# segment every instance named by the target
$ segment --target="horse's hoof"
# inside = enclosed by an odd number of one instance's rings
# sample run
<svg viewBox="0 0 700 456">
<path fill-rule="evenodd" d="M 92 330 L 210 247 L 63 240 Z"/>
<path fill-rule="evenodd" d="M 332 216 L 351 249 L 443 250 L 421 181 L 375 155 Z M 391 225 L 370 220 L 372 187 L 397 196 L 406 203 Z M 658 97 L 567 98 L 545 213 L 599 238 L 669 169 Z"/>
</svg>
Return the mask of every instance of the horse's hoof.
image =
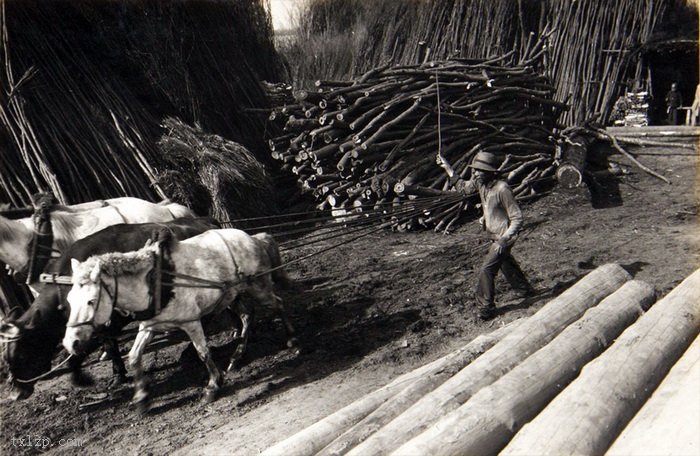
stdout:
<svg viewBox="0 0 700 456">
<path fill-rule="evenodd" d="M 142 416 L 147 415 L 151 408 L 151 405 L 150 400 L 146 399 L 141 400 L 141 401 L 133 403 L 133 404 L 135 408 L 136 412 L 139 416 Z"/>
<path fill-rule="evenodd" d="M 111 388 L 118 387 L 127 383 L 128 383 L 128 379 L 127 376 L 122 374 L 123 375 L 117 375 L 110 380 L 107 387 Z"/>
<path fill-rule="evenodd" d="M 147 392 L 143 391 L 139 391 L 135 393 L 131 403 L 135 408 L 138 414 L 141 415 L 148 413 L 151 405 L 149 396 Z"/>
<path fill-rule="evenodd" d="M 216 400 L 218 392 L 218 389 L 206 389 L 202 398 L 202 402 L 205 404 L 209 404 Z"/>
<path fill-rule="evenodd" d="M 30 397 L 33 393 L 34 389 L 34 384 L 11 384 L 10 389 L 9 399 L 13 401 L 17 401 L 26 399 Z"/>
</svg>

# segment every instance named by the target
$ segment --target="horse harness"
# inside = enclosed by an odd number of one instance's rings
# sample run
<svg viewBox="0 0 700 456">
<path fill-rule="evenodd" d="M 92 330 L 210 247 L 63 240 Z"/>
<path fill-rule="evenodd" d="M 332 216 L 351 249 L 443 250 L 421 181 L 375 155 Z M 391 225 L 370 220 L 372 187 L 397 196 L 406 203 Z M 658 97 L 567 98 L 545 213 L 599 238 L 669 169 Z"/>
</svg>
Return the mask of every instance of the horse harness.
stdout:
<svg viewBox="0 0 700 456">
<path fill-rule="evenodd" d="M 34 211 L 32 215 L 33 229 L 32 237 L 27 247 L 29 261 L 25 267 L 14 274 L 16 278 L 26 276 L 24 279 L 25 284 L 29 285 L 37 280 L 39 274 L 43 271 L 50 259 L 53 259 L 53 253 L 60 253 L 53 248 L 53 241 L 54 237 L 53 233 L 50 213 L 54 202 L 53 195 L 49 194 L 38 194 L 33 197 Z"/>
<path fill-rule="evenodd" d="M 223 292 L 213 307 L 218 306 L 232 287 L 243 280 L 251 280 L 249 276 L 243 277 L 231 251 L 228 248 L 235 270 L 235 274 L 238 278 L 232 281 L 214 281 L 181 273 L 175 272 L 173 263 L 166 259 L 167 255 L 162 242 L 159 246 L 159 252 L 154 255 L 154 267 L 147 275 L 147 280 L 149 284 L 149 304 L 146 310 L 128 312 L 116 307 L 119 288 L 119 278 L 113 275 L 114 281 L 113 291 L 101 276 L 100 285 L 94 314 L 97 314 L 102 298 L 103 289 L 112 303 L 112 308 L 123 315 L 128 316 L 138 321 L 153 319 L 165 308 L 172 297 L 172 289 L 176 287 L 219 289 Z M 72 285 L 72 277 L 53 274 L 41 274 L 40 279 L 42 283 L 53 283 L 59 285 Z M 96 329 L 93 316 L 92 320 L 76 323 L 67 323 L 67 327 L 91 326 Z"/>
<path fill-rule="evenodd" d="M 39 193 L 32 196 L 32 203 L 34 211 L 32 215 L 33 229 L 32 237 L 27 247 L 29 261 L 23 269 L 12 273 L 15 278 L 18 282 L 23 278 L 26 285 L 30 285 L 40 278 L 42 272 L 50 260 L 57 257 L 53 255 L 55 253 L 60 255 L 61 252 L 53 247 L 54 234 L 51 219 L 51 211 L 56 202 L 54 195 L 50 193 Z M 117 207 L 112 206 L 123 220 L 126 220 Z M 109 206 L 109 203 L 103 200 L 102 207 Z"/>
</svg>

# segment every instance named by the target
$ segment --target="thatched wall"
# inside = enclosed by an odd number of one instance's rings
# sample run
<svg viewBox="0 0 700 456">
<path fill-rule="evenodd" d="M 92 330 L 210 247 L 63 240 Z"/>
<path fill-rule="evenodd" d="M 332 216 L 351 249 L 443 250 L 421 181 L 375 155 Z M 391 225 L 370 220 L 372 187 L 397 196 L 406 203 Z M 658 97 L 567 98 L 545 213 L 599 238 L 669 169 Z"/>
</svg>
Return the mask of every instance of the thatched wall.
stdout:
<svg viewBox="0 0 700 456">
<path fill-rule="evenodd" d="M 293 65 L 292 72 L 298 85 L 308 85 L 315 79 L 348 79 L 364 73 L 371 68 L 387 64 L 412 64 L 426 59 L 437 60 L 452 57 L 480 59 L 503 55 L 512 50 L 521 53 L 539 37 L 547 35 L 549 46 L 542 56 L 557 88 L 557 99 L 571 104 L 571 109 L 563 118 L 564 123 L 577 124 L 597 114 L 606 119 L 622 88 L 619 83 L 628 76 L 637 73 L 638 61 L 633 59 L 634 51 L 650 39 L 655 27 L 667 11 L 683 10 L 697 21 L 696 5 L 684 0 L 622 0 L 615 2 L 604 0 L 410 0 L 398 2 L 390 0 L 310 0 L 308 8 L 300 13 L 298 36 L 284 51 Z"/>
<path fill-rule="evenodd" d="M 127 195 L 155 199 L 166 196 L 155 179 L 165 165 L 155 144 L 164 132 L 159 123 L 169 116 L 244 145 L 259 161 L 270 163 L 263 139 L 265 117 L 250 112 L 267 106 L 267 99 L 259 80 L 279 81 L 283 68 L 273 46 L 271 22 L 262 0 L 212 1 L 174 1 L 4 0 L 0 2 L 0 22 L 3 34 L 0 49 L 0 151 L 0 200 L 17 205 L 29 204 L 29 195 L 40 190 L 52 190 L 61 201 L 69 203 L 105 197 Z"/>
</svg>

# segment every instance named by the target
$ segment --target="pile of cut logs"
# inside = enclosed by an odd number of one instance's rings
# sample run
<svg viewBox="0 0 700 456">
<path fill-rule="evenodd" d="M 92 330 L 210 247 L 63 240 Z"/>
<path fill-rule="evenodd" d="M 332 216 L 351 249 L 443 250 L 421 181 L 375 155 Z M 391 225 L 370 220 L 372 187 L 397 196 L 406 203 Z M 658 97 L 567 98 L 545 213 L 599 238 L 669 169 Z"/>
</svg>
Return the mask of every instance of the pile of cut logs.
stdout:
<svg viewBox="0 0 700 456">
<path fill-rule="evenodd" d="M 559 115 L 568 106 L 553 99 L 554 90 L 545 76 L 536 72 L 532 66 L 502 65 L 502 58 L 488 61 L 451 60 L 406 66 L 376 68 L 351 81 L 316 81 L 317 90 L 297 90 L 287 103 L 272 110 L 269 119 L 283 127 L 283 135 L 268 140 L 273 158 L 283 162 L 283 168 L 295 173 L 302 188 L 313 193 L 321 209 L 333 209 L 340 213 L 391 204 L 398 205 L 409 199 L 443 195 L 449 190 L 449 183 L 443 170 L 435 164 L 436 153 L 441 153 L 462 177 L 469 178 L 469 163 L 478 149 L 495 152 L 503 159 L 501 171 L 520 199 L 537 195 L 538 183 L 553 177 L 557 147 L 553 137 Z M 434 220 L 434 224 L 455 219 L 466 204 L 459 201 Z"/>
</svg>

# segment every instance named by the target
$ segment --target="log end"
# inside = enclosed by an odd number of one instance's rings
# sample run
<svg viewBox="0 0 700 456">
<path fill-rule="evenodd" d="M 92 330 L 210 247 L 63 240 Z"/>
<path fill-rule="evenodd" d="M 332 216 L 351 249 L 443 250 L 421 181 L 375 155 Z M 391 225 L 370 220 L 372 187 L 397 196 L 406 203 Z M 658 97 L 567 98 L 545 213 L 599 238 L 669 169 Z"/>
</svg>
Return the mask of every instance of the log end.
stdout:
<svg viewBox="0 0 700 456">
<path fill-rule="evenodd" d="M 563 164 L 557 169 L 556 176 L 559 183 L 563 188 L 570 189 L 576 188 L 582 185 L 583 180 L 581 172 L 574 166 L 567 164 Z"/>
</svg>

